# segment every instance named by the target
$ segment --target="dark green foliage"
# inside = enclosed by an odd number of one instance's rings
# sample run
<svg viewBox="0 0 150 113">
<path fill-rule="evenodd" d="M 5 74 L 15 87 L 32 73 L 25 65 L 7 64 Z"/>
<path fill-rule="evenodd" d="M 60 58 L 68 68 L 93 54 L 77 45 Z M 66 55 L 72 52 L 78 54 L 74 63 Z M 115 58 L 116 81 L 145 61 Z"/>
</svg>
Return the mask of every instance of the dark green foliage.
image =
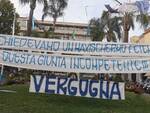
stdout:
<svg viewBox="0 0 150 113">
<path fill-rule="evenodd" d="M 139 14 L 141 15 L 137 15 L 136 22 L 138 22 L 144 30 L 149 26 L 150 22 L 150 17 L 148 15 L 144 14 Z"/>
<path fill-rule="evenodd" d="M 25 69 L 18 68 L 5 66 L 4 69 L 4 80 L 3 84 L 9 84 L 7 85 L 12 84 L 24 84 L 29 82 L 30 78 L 29 76 L 33 74 L 33 70 Z"/>
<path fill-rule="evenodd" d="M 123 82 L 122 77 L 122 76 L 118 74 L 118 75 L 113 76 L 112 81 L 119 82 Z"/>
<path fill-rule="evenodd" d="M 90 25 L 90 35 L 92 36 L 92 40 L 95 41 L 102 41 L 103 39 L 104 34 L 103 29 L 103 24 L 102 26 L 101 21 L 98 17 L 98 19 L 94 18 L 92 19 L 91 19 L 90 23 L 89 27 Z"/>
<path fill-rule="evenodd" d="M 144 29 L 148 28 L 150 22 L 150 18 L 148 14 L 144 14 L 130 13 L 126 13 L 118 15 L 114 15 L 104 10 L 100 18 L 98 19 L 93 19 L 90 21 L 91 31 L 91 35 L 93 38 L 93 40 L 100 41 L 106 38 L 108 42 L 112 41 L 114 42 L 118 41 L 115 39 L 120 39 L 122 38 L 124 42 L 128 42 L 129 37 L 129 33 L 130 29 L 134 30 L 135 21 L 134 21 L 136 18 L 136 22 L 141 25 Z"/>
<path fill-rule="evenodd" d="M 39 34 L 41 33 L 39 33 L 35 30 L 33 31 L 32 32 L 31 36 L 34 37 L 43 37 Z"/>
<path fill-rule="evenodd" d="M 93 39 L 93 41 L 102 41 L 105 37 L 109 43 L 111 41 L 116 42 L 118 37 L 119 40 L 121 37 L 121 30 L 122 32 L 121 25 L 121 21 L 120 19 L 122 18 L 115 16 L 116 17 L 111 17 L 111 14 L 109 12 L 105 11 L 102 14 L 101 18 L 95 19 L 96 18 L 92 19 L 91 18 L 90 25 L 89 25 L 91 29 L 90 31 L 92 32 L 90 33 Z"/>
<path fill-rule="evenodd" d="M 14 13 L 15 9 L 13 4 L 8 0 L 0 0 L 0 14 L 1 12 L 0 17 L 0 34 L 12 34 L 12 30 L 14 18 Z M 19 23 L 16 22 L 15 29 L 15 30 L 16 35 L 19 31 Z M 19 17 L 18 13 L 17 15 L 16 13 L 16 18 Z"/>
</svg>

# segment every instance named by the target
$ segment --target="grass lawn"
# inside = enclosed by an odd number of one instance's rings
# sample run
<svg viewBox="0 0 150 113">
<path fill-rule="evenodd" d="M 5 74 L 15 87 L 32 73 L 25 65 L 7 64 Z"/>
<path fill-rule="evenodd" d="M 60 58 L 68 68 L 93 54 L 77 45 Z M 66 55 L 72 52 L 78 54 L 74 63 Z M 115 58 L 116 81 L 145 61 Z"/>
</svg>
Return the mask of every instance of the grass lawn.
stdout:
<svg viewBox="0 0 150 113">
<path fill-rule="evenodd" d="M 18 92 L 16 93 L 8 93 L 0 92 L 0 113 L 150 113 L 150 96 L 137 95 L 133 93 L 126 93 L 126 100 L 124 101 L 114 101 L 110 100 L 94 99 L 89 98 L 73 97 L 57 95 L 36 94 L 30 93 L 29 92 L 29 86 L 25 85 L 13 85 L 11 86 L 6 86 L 0 87 L 0 89 L 6 89 L 15 90 Z"/>
</svg>

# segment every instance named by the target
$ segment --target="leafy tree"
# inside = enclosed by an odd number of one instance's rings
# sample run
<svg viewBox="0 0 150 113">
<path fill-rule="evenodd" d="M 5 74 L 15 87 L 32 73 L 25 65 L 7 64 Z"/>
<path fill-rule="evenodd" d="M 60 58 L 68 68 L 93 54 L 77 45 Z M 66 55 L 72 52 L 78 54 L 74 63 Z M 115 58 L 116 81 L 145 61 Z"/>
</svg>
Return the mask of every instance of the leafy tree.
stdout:
<svg viewBox="0 0 150 113">
<path fill-rule="evenodd" d="M 68 0 L 49 0 L 47 7 L 44 8 L 44 13 L 42 17 L 42 19 L 43 21 L 45 17 L 49 16 L 53 18 L 53 32 L 55 29 L 55 25 L 58 17 L 59 17 L 63 16 L 64 12 L 64 10 L 67 6 L 67 4 Z"/>
<path fill-rule="evenodd" d="M 0 34 L 12 34 L 12 29 L 13 25 L 14 17 L 16 15 L 16 19 L 17 17 L 18 19 L 19 15 L 14 13 L 16 12 L 14 12 L 15 10 L 14 5 L 8 0 L 0 0 Z M 15 34 L 16 34 L 18 33 L 20 28 L 19 27 L 19 23 L 17 21 L 17 18 L 16 20 L 15 25 L 16 23 L 15 28 Z"/>
<path fill-rule="evenodd" d="M 101 23 L 101 19 L 97 18 L 99 19 L 94 18 L 90 20 L 90 25 L 89 23 L 90 28 L 89 26 L 90 30 L 90 35 L 92 36 L 92 40 L 95 41 L 102 41 L 103 39 L 104 34 L 103 29 L 103 27 Z"/>
<path fill-rule="evenodd" d="M 32 31 L 32 22 L 34 11 L 36 7 L 37 2 L 40 3 L 44 4 L 44 7 L 48 6 L 47 5 L 47 0 L 19 0 L 21 4 L 30 4 L 30 9 L 29 18 L 27 26 L 27 36 L 30 36 Z"/>
</svg>

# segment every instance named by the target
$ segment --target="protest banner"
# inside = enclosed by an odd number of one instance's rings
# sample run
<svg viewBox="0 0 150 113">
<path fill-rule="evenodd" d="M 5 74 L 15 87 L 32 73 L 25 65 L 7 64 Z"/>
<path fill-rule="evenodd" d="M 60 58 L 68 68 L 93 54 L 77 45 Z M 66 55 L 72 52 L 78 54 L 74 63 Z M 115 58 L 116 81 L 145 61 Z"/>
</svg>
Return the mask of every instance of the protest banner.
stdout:
<svg viewBox="0 0 150 113">
<path fill-rule="evenodd" d="M 85 80 L 79 79 L 79 80 L 71 78 L 58 77 L 54 76 L 48 76 L 32 75 L 31 78 L 30 84 L 30 88 L 29 90 L 30 92 L 39 93 L 56 94 L 72 96 L 77 96 L 95 98 L 109 99 L 118 100 L 124 100 L 125 98 L 125 96 L 124 83 L 117 83 L 110 81 L 111 82 L 99 80 Z"/>
<path fill-rule="evenodd" d="M 21 50 L 38 51 L 51 52 L 58 53 L 75 54 L 94 55 L 113 56 L 128 56 L 126 57 L 133 56 L 139 57 L 142 56 L 149 57 L 150 55 L 150 45 L 138 44 L 117 43 L 109 43 L 95 42 L 89 41 L 91 42 L 83 41 L 78 41 L 62 40 L 50 39 L 38 38 L 19 36 L 14 36 L 4 35 L 0 35 L 0 48 L 17 49 Z"/>
<path fill-rule="evenodd" d="M 23 68 L 39 70 L 53 71 L 62 72 L 66 72 L 85 73 L 145 73 L 150 72 L 150 58 L 143 58 L 145 59 L 139 58 L 118 58 L 108 57 L 88 56 L 81 56 L 69 55 L 53 54 L 49 54 L 35 53 L 12 51 L 4 50 L 0 50 L 0 64 L 8 66 Z"/>
</svg>

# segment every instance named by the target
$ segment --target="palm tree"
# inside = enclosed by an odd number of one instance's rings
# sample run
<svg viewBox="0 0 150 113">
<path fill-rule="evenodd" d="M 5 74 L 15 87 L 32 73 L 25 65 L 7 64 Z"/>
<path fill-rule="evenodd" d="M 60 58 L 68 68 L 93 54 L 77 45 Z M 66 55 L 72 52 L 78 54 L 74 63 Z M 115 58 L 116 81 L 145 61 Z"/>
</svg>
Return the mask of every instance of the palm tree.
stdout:
<svg viewBox="0 0 150 113">
<path fill-rule="evenodd" d="M 141 26 L 141 28 L 142 26 L 144 30 L 146 30 L 150 23 L 150 16 L 149 18 L 148 14 L 140 14 L 136 16 L 136 22 L 138 22 Z"/>
<path fill-rule="evenodd" d="M 121 18 L 116 16 L 115 17 L 111 17 L 111 15 L 108 11 L 104 11 L 102 14 L 101 18 L 102 22 L 103 25 L 104 23 L 104 29 L 103 27 L 105 34 L 105 36 L 108 42 L 112 41 L 116 42 L 118 37 L 119 40 L 121 37 Z"/>
<path fill-rule="evenodd" d="M 136 22 L 141 25 L 141 29 L 142 28 L 145 30 L 148 26 L 150 22 L 150 18 L 148 14 L 146 12 L 145 14 L 143 13 L 137 14 L 139 15 L 135 15 L 132 13 L 125 13 L 122 18 L 123 27 L 124 33 L 124 40 L 122 41 L 127 42 L 128 42 L 129 36 L 129 32 L 131 28 L 134 30 L 134 26 L 135 22 Z M 135 18 L 136 21 L 134 21 Z"/>
<path fill-rule="evenodd" d="M 68 2 L 68 0 L 49 0 L 48 5 L 48 6 L 44 8 L 44 13 L 42 17 L 42 19 L 43 21 L 45 17 L 49 16 L 53 18 L 53 32 L 54 32 L 57 19 L 59 17 L 63 16 L 64 12 L 64 10 L 67 6 Z"/>
<path fill-rule="evenodd" d="M 110 13 L 106 11 L 105 10 L 102 14 L 101 18 L 99 19 L 92 19 L 90 22 L 91 30 L 91 34 L 93 38 L 94 41 L 102 41 L 104 37 L 105 39 L 105 36 L 108 42 L 112 41 L 116 42 L 118 37 L 119 40 L 121 37 L 121 23 L 120 19 L 122 18 L 118 17 L 111 17 Z"/>
<path fill-rule="evenodd" d="M 123 40 L 123 42 L 128 42 L 129 36 L 129 32 L 131 28 L 134 30 L 134 15 L 131 13 L 125 13 L 122 18 L 122 24 L 124 33 L 123 31 L 124 35 Z"/>
<path fill-rule="evenodd" d="M 32 23 L 34 11 L 36 7 L 37 2 L 40 3 L 44 4 L 45 8 L 47 5 L 47 0 L 19 0 L 21 4 L 30 4 L 30 10 L 28 22 L 27 27 L 27 36 L 30 36 L 32 31 Z"/>
</svg>

